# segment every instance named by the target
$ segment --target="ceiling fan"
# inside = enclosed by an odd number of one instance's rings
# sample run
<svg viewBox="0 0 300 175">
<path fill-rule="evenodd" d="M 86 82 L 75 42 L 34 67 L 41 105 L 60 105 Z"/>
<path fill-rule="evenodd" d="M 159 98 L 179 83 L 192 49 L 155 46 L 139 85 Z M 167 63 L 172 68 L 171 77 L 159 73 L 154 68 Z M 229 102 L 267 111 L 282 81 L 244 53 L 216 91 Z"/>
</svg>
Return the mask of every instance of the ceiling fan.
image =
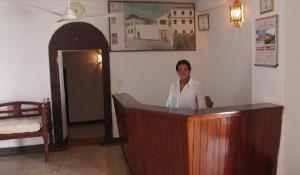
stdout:
<svg viewBox="0 0 300 175">
<path fill-rule="evenodd" d="M 114 17 L 117 15 L 113 13 L 112 13 L 100 15 L 86 15 L 84 6 L 79 2 L 78 1 L 74 1 L 70 2 L 70 0 L 68 0 L 68 3 L 64 13 L 61 13 L 47 9 L 46 8 L 31 4 L 30 5 L 30 6 L 38 9 L 43 11 L 51 13 L 60 17 L 60 19 L 55 22 L 69 21 L 73 21 L 81 18 L 98 17 L 103 17 L 101 18 L 110 17 Z"/>
</svg>

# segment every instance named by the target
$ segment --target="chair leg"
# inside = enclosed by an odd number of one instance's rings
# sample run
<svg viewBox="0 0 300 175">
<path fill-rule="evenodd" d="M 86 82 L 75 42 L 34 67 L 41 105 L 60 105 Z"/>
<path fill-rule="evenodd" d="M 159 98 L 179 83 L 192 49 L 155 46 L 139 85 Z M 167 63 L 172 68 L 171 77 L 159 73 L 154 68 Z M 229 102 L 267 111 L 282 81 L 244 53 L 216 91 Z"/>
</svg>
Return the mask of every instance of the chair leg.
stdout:
<svg viewBox="0 0 300 175">
<path fill-rule="evenodd" d="M 48 139 L 47 135 L 45 136 L 43 136 L 44 144 L 44 152 L 45 162 L 49 162 L 49 152 Z"/>
</svg>

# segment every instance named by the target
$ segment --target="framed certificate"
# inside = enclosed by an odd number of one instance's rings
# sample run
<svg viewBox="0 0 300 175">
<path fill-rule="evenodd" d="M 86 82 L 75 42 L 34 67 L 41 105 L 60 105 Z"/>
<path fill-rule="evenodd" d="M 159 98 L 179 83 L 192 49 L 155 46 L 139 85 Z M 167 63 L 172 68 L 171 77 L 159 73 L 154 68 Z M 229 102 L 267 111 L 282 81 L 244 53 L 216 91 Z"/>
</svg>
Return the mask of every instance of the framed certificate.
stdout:
<svg viewBox="0 0 300 175">
<path fill-rule="evenodd" d="M 260 0 L 260 14 L 266 13 L 272 11 L 273 11 L 274 7 L 274 0 Z"/>
<path fill-rule="evenodd" d="M 203 15 L 199 15 L 198 18 L 198 25 L 199 31 L 209 30 L 209 14 L 205 14 Z"/>
</svg>

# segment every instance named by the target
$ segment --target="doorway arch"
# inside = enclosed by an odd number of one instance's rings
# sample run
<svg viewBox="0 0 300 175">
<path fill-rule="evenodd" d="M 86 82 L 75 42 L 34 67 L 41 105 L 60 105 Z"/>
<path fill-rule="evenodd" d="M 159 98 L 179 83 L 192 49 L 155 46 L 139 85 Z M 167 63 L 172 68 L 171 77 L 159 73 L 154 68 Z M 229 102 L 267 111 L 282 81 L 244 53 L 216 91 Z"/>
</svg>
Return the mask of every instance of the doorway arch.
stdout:
<svg viewBox="0 0 300 175">
<path fill-rule="evenodd" d="M 103 72 L 103 79 L 104 109 L 105 129 L 105 133 L 104 142 L 109 142 L 113 139 L 112 128 L 111 96 L 110 77 L 109 47 L 109 45 L 103 33 L 91 24 L 83 22 L 73 22 L 64 25 L 57 29 L 53 35 L 49 43 L 49 52 L 50 74 L 51 83 L 52 105 L 53 122 L 55 146 L 57 147 L 64 146 L 65 142 L 63 135 L 63 131 L 62 108 L 61 104 L 60 81 L 59 77 L 58 54 L 58 50 L 93 50 L 102 49 L 103 64 L 102 68 Z"/>
</svg>

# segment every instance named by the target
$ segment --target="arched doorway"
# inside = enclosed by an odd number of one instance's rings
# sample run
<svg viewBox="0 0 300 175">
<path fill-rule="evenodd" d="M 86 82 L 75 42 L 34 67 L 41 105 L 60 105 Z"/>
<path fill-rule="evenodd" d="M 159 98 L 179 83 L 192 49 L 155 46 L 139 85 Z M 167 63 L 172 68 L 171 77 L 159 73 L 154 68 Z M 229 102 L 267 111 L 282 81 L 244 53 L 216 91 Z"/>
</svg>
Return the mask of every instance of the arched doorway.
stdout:
<svg viewBox="0 0 300 175">
<path fill-rule="evenodd" d="M 92 25 L 84 22 L 72 22 L 64 25 L 57 30 L 53 35 L 50 41 L 49 46 L 49 55 L 51 83 L 52 103 L 52 107 L 54 131 L 55 146 L 59 147 L 64 145 L 65 142 L 63 134 L 63 129 L 62 110 L 61 99 L 59 74 L 58 59 L 58 50 L 91 50 L 102 49 L 103 65 L 102 67 L 103 71 L 103 82 L 104 88 L 103 92 L 104 96 L 104 104 L 105 126 L 105 136 L 104 141 L 107 142 L 111 141 L 113 139 L 112 130 L 112 121 L 111 100 L 110 77 L 109 49 L 108 43 L 102 32 Z"/>
</svg>

